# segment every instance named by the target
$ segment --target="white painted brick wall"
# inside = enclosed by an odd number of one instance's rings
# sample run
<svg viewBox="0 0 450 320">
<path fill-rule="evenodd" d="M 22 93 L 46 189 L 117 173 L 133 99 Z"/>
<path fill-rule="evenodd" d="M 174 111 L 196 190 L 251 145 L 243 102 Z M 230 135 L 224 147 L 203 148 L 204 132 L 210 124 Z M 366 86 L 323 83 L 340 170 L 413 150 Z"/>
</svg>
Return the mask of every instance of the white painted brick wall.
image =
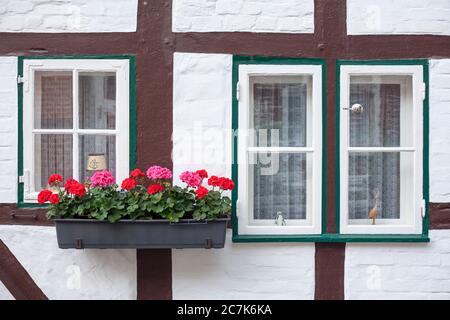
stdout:
<svg viewBox="0 0 450 320">
<path fill-rule="evenodd" d="M 216 300 L 231 299 L 260 299 L 264 300 L 281 299 L 314 299 L 314 244 L 272 244 L 268 243 L 258 244 L 232 244 L 231 239 L 231 233 L 229 229 L 225 249 L 210 250 L 186 249 L 172 251 L 173 285 L 173 299 L 212 299 Z"/>
<path fill-rule="evenodd" d="M 231 176 L 231 116 L 232 112 L 231 103 L 232 55 L 213 54 L 174 53 L 173 114 L 173 162 L 175 183 L 180 184 L 178 177 L 183 170 L 207 169 L 211 175 L 220 175 Z"/>
<path fill-rule="evenodd" d="M 173 9 L 172 30 L 175 32 L 230 32 L 234 31 L 247 32 L 269 32 L 292 33 L 314 33 L 314 0 L 279 0 L 275 1 L 269 0 L 173 0 Z"/>
<path fill-rule="evenodd" d="M 450 35 L 450 0 L 347 0 L 347 28 L 349 34 L 427 34 Z"/>
<path fill-rule="evenodd" d="M 102 0 L 1 0 L 0 9 L 0 32 L 132 32 L 136 31 L 137 17 L 137 0 L 110 0 L 106 1 Z"/>
<path fill-rule="evenodd" d="M 431 242 L 426 244 L 360 244 L 348 243 L 346 247 L 345 272 L 345 299 L 450 299 L 450 230 L 430 230 Z"/>
<path fill-rule="evenodd" d="M 129 250 L 91 249 L 87 250 L 61 249 L 57 248 L 56 229 L 52 227 L 20 226 L 0 226 L 0 238 L 14 255 L 49 299 L 132 299 L 136 299 L 137 278 L 136 273 L 136 250 Z"/>
<path fill-rule="evenodd" d="M 450 202 L 450 124 L 450 59 L 443 59 L 441 60 L 430 60 L 430 198 L 431 202 Z"/>
<path fill-rule="evenodd" d="M 13 203 L 17 202 L 17 160 L 17 142 L 18 138 L 17 131 L 17 111 L 18 107 L 17 94 L 17 57 L 0 57 L 0 181 L 3 181 L 0 185 L 0 203 Z"/>
</svg>

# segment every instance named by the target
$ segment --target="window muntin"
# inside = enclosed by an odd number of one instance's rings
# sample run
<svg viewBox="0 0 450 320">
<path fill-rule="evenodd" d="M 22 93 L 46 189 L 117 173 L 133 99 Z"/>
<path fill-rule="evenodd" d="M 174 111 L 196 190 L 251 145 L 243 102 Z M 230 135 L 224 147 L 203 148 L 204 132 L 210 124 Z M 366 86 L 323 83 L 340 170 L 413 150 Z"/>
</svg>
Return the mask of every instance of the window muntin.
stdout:
<svg viewBox="0 0 450 320">
<path fill-rule="evenodd" d="M 321 66 L 253 65 L 239 65 L 239 85 L 241 92 L 241 98 L 239 102 L 239 135 L 238 139 L 239 171 L 239 187 L 237 212 L 239 217 L 239 234 L 320 234 L 321 209 L 320 205 L 321 177 L 321 112 L 322 108 L 321 93 Z M 279 219 L 275 224 L 279 214 L 284 218 L 284 223 Z"/>
<path fill-rule="evenodd" d="M 422 208 L 422 98 L 419 93 L 423 80 L 422 66 L 341 66 L 341 154 L 340 161 L 341 183 L 341 233 L 372 234 L 418 234 L 422 232 L 421 212 Z M 358 103 L 363 106 L 362 112 L 353 112 L 350 107 Z"/>
<path fill-rule="evenodd" d="M 88 155 L 100 154 L 105 157 L 108 170 L 112 172 L 119 181 L 129 174 L 129 60 L 61 59 L 30 60 L 24 59 L 23 118 L 23 146 L 24 200 L 28 202 L 35 202 L 38 192 L 46 186 L 49 174 L 59 172 L 66 178 L 71 177 L 83 181 L 94 172 L 85 170 Z M 121 116 L 116 118 L 116 113 Z"/>
</svg>

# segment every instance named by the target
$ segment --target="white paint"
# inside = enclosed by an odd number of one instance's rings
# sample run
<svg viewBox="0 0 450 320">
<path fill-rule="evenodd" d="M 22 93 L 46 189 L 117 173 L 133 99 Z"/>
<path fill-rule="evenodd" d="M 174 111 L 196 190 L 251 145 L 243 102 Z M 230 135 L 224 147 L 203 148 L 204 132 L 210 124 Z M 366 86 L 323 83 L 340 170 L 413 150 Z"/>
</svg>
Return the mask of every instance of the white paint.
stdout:
<svg viewBox="0 0 450 320">
<path fill-rule="evenodd" d="M 49 299 L 136 299 L 137 280 L 136 275 L 136 250 L 92 250 L 58 249 L 55 228 L 51 227 L 21 226 L 0 226 L 0 238 L 14 255 Z"/>
<path fill-rule="evenodd" d="M 9 291 L 4 285 L 1 280 L 0 283 L 0 301 L 5 300 L 15 300 L 15 299 Z"/>
<path fill-rule="evenodd" d="M 181 172 L 188 170 L 207 169 L 210 175 L 226 176 L 231 177 L 231 116 L 232 112 L 231 105 L 232 55 L 212 54 L 174 53 L 173 114 L 173 158 L 174 180 L 175 184 L 181 183 L 178 177 Z"/>
<path fill-rule="evenodd" d="M 279 299 L 314 299 L 314 257 L 315 251 L 314 244 L 275 244 L 271 243 L 251 244 L 236 244 L 231 242 L 231 231 L 229 230 L 224 249 L 201 250 L 197 249 L 172 250 L 173 294 L 173 299 L 211 299 L 215 300 L 238 299 L 260 299 L 264 300 Z"/>
<path fill-rule="evenodd" d="M 173 0 L 172 11 L 173 9 L 172 30 L 175 32 L 231 32 L 235 31 L 244 32 L 269 32 L 292 33 L 314 33 L 314 0 L 280 0 L 276 1 L 264 0 Z"/>
<path fill-rule="evenodd" d="M 425 34 L 450 35 L 450 0 L 445 0 L 347 0 L 347 24 L 348 34 Z"/>
<path fill-rule="evenodd" d="M 450 230 L 430 230 L 431 243 L 413 243 L 395 244 L 391 243 L 381 244 L 365 244 L 347 243 L 346 248 L 345 271 L 345 299 L 450 299 Z"/>
<path fill-rule="evenodd" d="M 2 0 L 0 8 L 0 32 L 48 32 L 52 33 L 63 32 L 132 32 L 136 31 L 137 18 L 137 0 L 27 0 Z"/>
<path fill-rule="evenodd" d="M 450 202 L 450 125 L 450 59 L 443 59 L 441 60 L 430 60 L 430 145 L 429 143 L 430 151 L 429 155 L 430 165 L 430 202 Z"/>
<path fill-rule="evenodd" d="M 17 117 L 18 102 L 17 97 L 17 57 L 0 57 L 0 181 L 3 181 L 0 185 L 0 203 L 12 203 L 17 202 L 17 162 L 17 142 L 18 138 Z"/>
</svg>

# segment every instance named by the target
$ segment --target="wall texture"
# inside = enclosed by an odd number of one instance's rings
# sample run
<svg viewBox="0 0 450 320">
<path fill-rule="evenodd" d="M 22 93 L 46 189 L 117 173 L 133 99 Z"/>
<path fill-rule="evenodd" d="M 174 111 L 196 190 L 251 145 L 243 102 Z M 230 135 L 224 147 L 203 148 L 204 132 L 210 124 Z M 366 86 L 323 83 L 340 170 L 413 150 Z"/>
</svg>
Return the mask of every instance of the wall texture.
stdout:
<svg viewBox="0 0 450 320">
<path fill-rule="evenodd" d="M 232 55 L 210 54 L 175 53 L 174 60 L 173 129 L 173 166 L 175 183 L 179 184 L 178 176 L 183 170 L 205 168 L 213 175 L 222 175 L 231 176 L 231 89 Z"/>
<path fill-rule="evenodd" d="M 431 242 L 427 244 L 361 244 L 348 243 L 346 247 L 345 272 L 345 299 L 450 299 L 450 230 L 431 230 L 430 234 Z"/>
<path fill-rule="evenodd" d="M 71 0 L 2 0 L 0 7 L 0 32 L 132 32 L 136 31 L 137 15 L 137 0 Z"/>
<path fill-rule="evenodd" d="M 136 299 L 136 250 L 78 250 L 72 249 L 62 250 L 57 247 L 56 232 L 54 227 L 18 226 L 0 226 L 0 238 L 14 255 L 49 299 Z M 5 296 L 0 287 L 0 300 Z"/>
<path fill-rule="evenodd" d="M 450 103 L 450 59 L 444 59 L 440 60 L 430 60 L 430 202 L 450 202 L 450 141 L 448 137 L 450 136 Z"/>
<path fill-rule="evenodd" d="M 225 31 L 271 32 L 294 33 L 310 33 L 314 32 L 314 0 L 280 0 L 276 1 L 266 0 L 173 0 L 173 13 L 172 28 L 174 32 L 214 32 Z"/>
<path fill-rule="evenodd" d="M 348 34 L 427 34 L 450 35 L 450 1 L 445 0 L 347 0 L 347 20 Z"/>
<path fill-rule="evenodd" d="M 225 249 L 216 250 L 205 250 L 185 249 L 172 251 L 173 267 L 173 299 L 261 299 L 265 300 L 276 299 L 314 299 L 314 244 L 232 244 L 231 239 L 231 230 L 228 231 Z"/>
<path fill-rule="evenodd" d="M 17 202 L 17 142 L 18 138 L 17 133 L 17 109 L 18 104 L 17 97 L 17 57 L 0 57 L 0 181 L 3 181 L 0 185 L 0 203 L 12 203 Z"/>
</svg>

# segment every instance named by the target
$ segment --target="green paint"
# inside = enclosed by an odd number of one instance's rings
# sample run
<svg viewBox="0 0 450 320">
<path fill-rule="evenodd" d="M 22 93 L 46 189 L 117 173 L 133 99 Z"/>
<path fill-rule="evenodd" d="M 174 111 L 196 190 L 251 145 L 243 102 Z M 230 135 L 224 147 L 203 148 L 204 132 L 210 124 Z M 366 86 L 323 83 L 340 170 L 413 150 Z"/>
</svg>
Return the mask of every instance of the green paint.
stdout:
<svg viewBox="0 0 450 320">
<path fill-rule="evenodd" d="M 324 59 L 308 58 L 290 58 L 251 56 L 233 56 L 232 79 L 232 127 L 234 134 L 239 127 L 238 118 L 238 101 L 236 98 L 236 89 L 239 78 L 239 65 L 258 64 L 283 65 L 322 65 L 322 111 L 323 112 L 322 121 L 322 200 L 321 204 L 322 208 L 322 226 L 321 224 L 322 233 L 326 233 L 326 147 L 326 116 L 326 67 Z M 235 183 L 235 188 L 232 192 L 232 218 L 233 242 L 252 242 L 253 236 L 244 236 L 238 234 L 238 222 L 236 205 L 238 193 L 238 138 L 235 133 L 233 136 L 233 153 L 232 178 Z M 287 241 L 293 237 L 275 236 L 265 237 L 267 236 L 256 236 L 259 240 L 261 237 L 271 240 L 265 242 L 282 242 Z M 299 237 L 303 239 L 304 237 Z"/>
<path fill-rule="evenodd" d="M 129 131 L 130 138 L 129 145 L 129 165 L 132 170 L 136 165 L 136 139 L 137 135 L 136 116 L 136 77 L 135 73 L 136 65 L 136 60 L 134 55 L 80 55 L 76 56 L 68 55 L 63 56 L 22 56 L 18 57 L 18 75 L 23 76 L 23 64 L 24 60 L 36 60 L 59 59 L 69 59 L 90 60 L 94 59 L 107 60 L 111 60 L 124 59 L 129 60 L 129 111 L 130 109 Z M 23 85 L 18 85 L 18 176 L 23 176 Z M 18 207 L 23 208 L 44 208 L 48 206 L 35 203 L 28 203 L 24 202 L 24 184 L 18 182 Z"/>
<path fill-rule="evenodd" d="M 428 242 L 431 240 L 425 235 L 388 235 L 384 234 L 374 235 L 365 235 L 351 234 L 347 235 L 335 234 L 324 234 L 320 235 L 255 235 L 247 236 L 245 235 L 233 236 L 233 242 L 242 243 L 250 243 L 285 242 L 325 242 L 329 243 L 344 242 L 362 242 L 366 243 L 373 242 L 384 242 L 388 243 L 403 242 Z"/>
</svg>

